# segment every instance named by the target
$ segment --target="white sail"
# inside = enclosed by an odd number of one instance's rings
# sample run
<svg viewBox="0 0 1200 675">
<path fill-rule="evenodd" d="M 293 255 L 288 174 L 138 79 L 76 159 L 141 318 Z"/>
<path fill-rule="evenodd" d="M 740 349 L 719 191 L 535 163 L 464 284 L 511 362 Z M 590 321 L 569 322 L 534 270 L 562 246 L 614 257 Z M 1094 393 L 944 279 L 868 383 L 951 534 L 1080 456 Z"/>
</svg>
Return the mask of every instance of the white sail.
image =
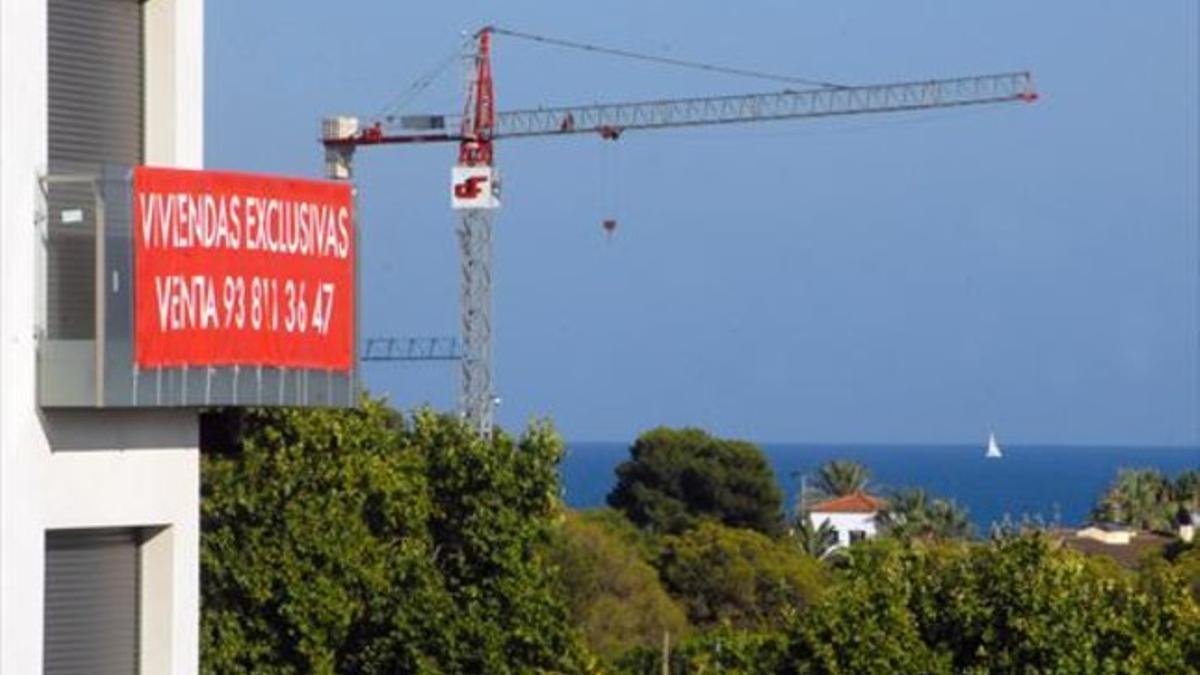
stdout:
<svg viewBox="0 0 1200 675">
<path fill-rule="evenodd" d="M 989 433 L 988 446 L 985 458 L 1000 458 L 1003 456 L 999 445 L 996 440 L 994 433 Z"/>
</svg>

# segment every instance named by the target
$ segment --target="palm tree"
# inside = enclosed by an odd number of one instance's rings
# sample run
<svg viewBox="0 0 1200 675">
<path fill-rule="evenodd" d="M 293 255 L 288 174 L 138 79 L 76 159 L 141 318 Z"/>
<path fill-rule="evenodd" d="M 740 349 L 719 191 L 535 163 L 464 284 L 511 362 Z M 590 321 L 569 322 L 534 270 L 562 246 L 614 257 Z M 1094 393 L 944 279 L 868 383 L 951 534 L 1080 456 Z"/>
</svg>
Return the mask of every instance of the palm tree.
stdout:
<svg viewBox="0 0 1200 675">
<path fill-rule="evenodd" d="M 869 483 L 869 470 L 862 464 L 854 461 L 844 460 L 834 460 L 824 464 L 817 470 L 815 490 L 825 497 L 837 497 L 865 491 Z"/>
<path fill-rule="evenodd" d="M 974 527 L 969 518 L 967 509 L 952 500 L 935 499 L 929 506 L 927 518 L 930 535 L 938 539 L 961 539 L 973 537 Z"/>
<path fill-rule="evenodd" d="M 926 492 L 919 488 L 904 488 L 894 491 L 886 506 L 876 515 L 876 523 L 883 530 L 895 536 L 906 538 L 919 535 L 927 529 L 927 520 L 929 508 L 929 499 Z"/>
<path fill-rule="evenodd" d="M 1118 523 L 1145 530 L 1160 530 L 1169 529 L 1178 507 L 1173 499 L 1171 483 L 1156 469 L 1145 468 L 1141 469 L 1121 469 L 1115 480 L 1093 510 L 1093 517 L 1098 520 Z"/>
<path fill-rule="evenodd" d="M 1192 469 L 1180 473 L 1175 479 L 1171 486 L 1172 499 L 1175 503 L 1179 511 L 1190 512 L 1200 511 L 1200 469 Z"/>
<path fill-rule="evenodd" d="M 800 512 L 797 518 L 793 535 L 802 551 L 817 559 L 823 559 L 833 550 L 837 543 L 838 539 L 837 531 L 828 520 L 824 520 L 818 525 L 814 525 L 811 518 L 807 512 Z"/>
<path fill-rule="evenodd" d="M 969 519 L 967 510 L 952 500 L 932 498 L 922 488 L 905 488 L 894 492 L 886 507 L 876 517 L 877 526 L 892 535 L 901 538 L 955 539 L 972 537 L 974 528 Z"/>
</svg>

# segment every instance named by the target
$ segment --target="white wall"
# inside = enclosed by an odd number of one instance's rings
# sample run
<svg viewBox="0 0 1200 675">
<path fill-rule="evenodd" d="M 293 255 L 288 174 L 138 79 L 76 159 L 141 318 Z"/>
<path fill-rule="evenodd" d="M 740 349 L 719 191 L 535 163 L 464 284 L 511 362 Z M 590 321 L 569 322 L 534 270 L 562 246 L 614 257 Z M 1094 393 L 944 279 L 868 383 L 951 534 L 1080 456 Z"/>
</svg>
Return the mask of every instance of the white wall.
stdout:
<svg viewBox="0 0 1200 675">
<path fill-rule="evenodd" d="M 44 542 L 46 529 L 94 527 L 155 527 L 158 534 L 143 547 L 143 673 L 194 673 L 198 670 L 198 600 L 199 492 L 198 433 L 195 413 L 184 411 L 40 411 L 35 400 L 35 262 L 38 243 L 34 226 L 36 178 L 46 165 L 46 0 L 1 0 L 0 5 L 0 675 L 41 673 L 43 616 Z M 147 0 L 146 159 L 156 164 L 199 167 L 203 156 L 203 0 Z"/>
<path fill-rule="evenodd" d="M 850 545 L 849 535 L 851 530 L 861 530 L 866 532 L 868 538 L 874 537 L 877 532 L 873 513 L 833 513 L 811 512 L 810 519 L 815 528 L 827 520 L 838 533 L 838 547 Z"/>
</svg>

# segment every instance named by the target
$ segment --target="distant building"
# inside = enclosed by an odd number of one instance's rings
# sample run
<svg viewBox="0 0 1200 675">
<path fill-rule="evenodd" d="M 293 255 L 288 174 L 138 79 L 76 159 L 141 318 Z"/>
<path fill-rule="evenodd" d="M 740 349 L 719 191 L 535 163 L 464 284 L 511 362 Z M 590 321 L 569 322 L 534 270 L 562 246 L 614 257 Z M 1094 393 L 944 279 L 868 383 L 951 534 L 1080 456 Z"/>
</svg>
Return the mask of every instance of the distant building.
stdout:
<svg viewBox="0 0 1200 675">
<path fill-rule="evenodd" d="M 1091 524 L 1076 532 L 1076 537 L 1098 541 L 1110 545 L 1128 545 L 1137 534 L 1134 529 L 1124 524 L 1104 522 Z"/>
<path fill-rule="evenodd" d="M 1200 523 L 1200 511 L 1192 511 L 1184 514 L 1180 521 L 1178 529 L 1178 537 L 1185 543 L 1192 543 L 1195 538 L 1195 529 Z"/>
<path fill-rule="evenodd" d="M 1170 537 L 1150 532 L 1138 532 L 1125 525 L 1113 523 L 1095 523 L 1078 530 L 1065 529 L 1052 531 L 1051 535 L 1065 547 L 1087 555 L 1107 557 L 1125 568 L 1134 569 L 1145 558 L 1159 555 L 1174 540 Z"/>
<path fill-rule="evenodd" d="M 843 547 L 876 536 L 877 530 L 875 519 L 877 514 L 883 509 L 885 504 L 881 499 L 859 491 L 848 495 L 837 497 L 816 503 L 809 507 L 809 518 L 815 528 L 827 521 L 837 533 L 837 547 Z"/>
</svg>

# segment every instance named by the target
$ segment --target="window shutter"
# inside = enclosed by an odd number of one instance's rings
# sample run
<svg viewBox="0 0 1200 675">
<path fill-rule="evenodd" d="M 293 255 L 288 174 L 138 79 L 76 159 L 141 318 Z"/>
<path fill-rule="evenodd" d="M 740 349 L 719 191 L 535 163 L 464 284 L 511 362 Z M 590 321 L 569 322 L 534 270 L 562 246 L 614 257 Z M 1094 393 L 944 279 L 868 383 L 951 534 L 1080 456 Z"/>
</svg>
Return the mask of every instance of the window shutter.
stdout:
<svg viewBox="0 0 1200 675">
<path fill-rule="evenodd" d="M 44 674 L 51 675 L 134 675 L 138 672 L 140 560 L 138 538 L 135 530 L 96 529 L 92 530 L 47 531 L 45 569 Z"/>
</svg>

